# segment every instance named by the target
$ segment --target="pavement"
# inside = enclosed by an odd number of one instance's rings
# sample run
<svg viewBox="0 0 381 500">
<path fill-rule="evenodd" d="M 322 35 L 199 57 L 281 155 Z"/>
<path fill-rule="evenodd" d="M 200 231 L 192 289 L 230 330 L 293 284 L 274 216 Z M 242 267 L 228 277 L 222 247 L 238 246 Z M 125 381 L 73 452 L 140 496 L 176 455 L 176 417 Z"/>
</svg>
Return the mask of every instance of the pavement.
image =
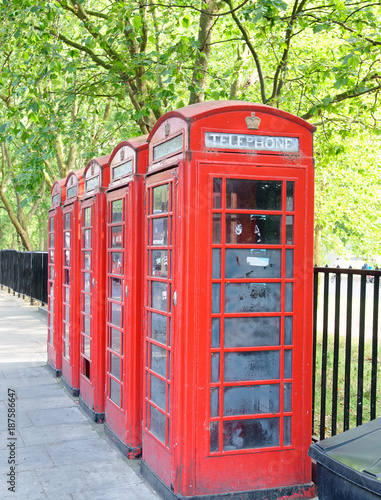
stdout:
<svg viewBox="0 0 381 500">
<path fill-rule="evenodd" d="M 89 420 L 78 404 L 78 398 L 73 398 L 47 368 L 47 334 L 46 315 L 41 314 L 38 307 L 29 305 L 29 302 L 0 289 L 0 500 L 41 500 L 45 499 L 66 500 L 157 500 L 161 497 L 140 476 L 140 459 L 128 460 L 105 435 L 103 424 L 96 424 Z M 13 425 L 13 412 L 16 417 Z"/>
<path fill-rule="evenodd" d="M 77 399 L 70 396 L 59 380 L 53 377 L 46 367 L 47 353 L 47 333 L 46 318 L 33 306 L 26 301 L 5 291 L 0 289 L 0 499 L 45 500 L 156 500 L 160 498 L 140 476 L 140 460 L 128 460 L 105 436 L 102 424 L 96 424 L 90 421 L 79 406 Z M 17 417 L 13 428 L 13 411 Z"/>
</svg>

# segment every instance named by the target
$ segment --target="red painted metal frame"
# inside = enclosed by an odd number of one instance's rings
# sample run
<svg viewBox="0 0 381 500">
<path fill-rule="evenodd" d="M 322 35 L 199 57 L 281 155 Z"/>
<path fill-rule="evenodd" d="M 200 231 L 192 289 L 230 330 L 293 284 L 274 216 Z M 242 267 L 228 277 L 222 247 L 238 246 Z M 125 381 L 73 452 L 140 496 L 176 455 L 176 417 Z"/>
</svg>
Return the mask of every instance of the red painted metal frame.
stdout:
<svg viewBox="0 0 381 500">
<path fill-rule="evenodd" d="M 62 285 L 62 205 L 65 200 L 65 178 L 54 183 L 51 190 L 52 198 L 52 203 L 49 212 L 49 256 L 48 279 L 48 332 L 47 353 L 48 365 L 57 377 L 61 376 L 62 368 Z"/>
<path fill-rule="evenodd" d="M 227 102 L 197 104 L 166 114 L 158 121 L 149 137 L 150 162 L 146 182 L 146 193 L 157 183 L 171 180 L 179 187 L 174 193 L 174 222 L 172 298 L 175 291 L 177 305 L 172 304 L 171 387 L 169 446 L 148 430 L 148 414 L 143 412 L 143 474 L 159 488 L 163 485 L 168 498 L 185 496 L 230 495 L 240 492 L 255 492 L 255 498 L 266 498 L 275 487 L 283 498 L 311 498 L 314 494 L 311 478 L 311 464 L 307 454 L 311 438 L 311 393 L 313 246 L 313 210 L 314 182 L 312 138 L 314 127 L 300 118 L 271 107 L 249 103 Z M 293 283 L 293 299 L 294 333 L 293 344 L 285 349 L 283 332 L 278 350 L 283 368 L 283 351 L 292 349 L 292 412 L 280 411 L 279 416 L 292 415 L 291 445 L 222 451 L 222 429 L 219 436 L 220 451 L 210 452 L 210 425 L 212 420 L 210 406 L 211 370 L 211 343 L 212 225 L 213 201 L 212 182 L 213 178 L 290 181 L 295 183 L 294 208 L 295 227 L 294 232 L 294 274 L 292 279 L 281 278 L 269 281 L 279 282 L 283 305 L 286 282 Z M 300 150 L 296 152 L 246 151 L 241 149 L 207 148 L 204 141 L 205 131 L 212 132 L 298 138 Z M 175 141 L 181 132 L 183 136 L 183 149 L 173 148 L 169 155 L 154 159 L 154 148 L 171 140 Z M 144 361 L 149 359 L 150 337 L 146 315 L 144 324 L 145 342 Z M 261 120 L 258 130 L 248 130 L 245 119 L 253 114 Z M 146 404 L 151 400 L 144 380 L 143 387 Z M 145 226 L 146 247 L 148 242 L 148 213 Z M 220 426 L 227 419 L 219 409 Z M 149 264 L 146 250 L 145 271 L 148 277 Z M 145 290 L 146 302 L 149 292 L 146 279 Z M 285 236 L 279 249 L 285 250 Z M 224 381 L 215 386 L 224 387 Z M 221 357 L 226 350 L 222 345 Z M 221 249 L 228 246 L 222 242 Z M 282 311 L 280 317 L 288 316 Z"/>
<path fill-rule="evenodd" d="M 66 200 L 62 208 L 63 218 L 63 239 L 62 243 L 63 251 L 63 268 L 62 291 L 63 311 L 62 320 L 62 378 L 69 392 L 75 396 L 79 396 L 80 328 L 80 283 L 81 273 L 80 230 L 80 216 L 81 206 L 80 201 L 82 197 L 84 188 L 84 182 L 83 177 L 84 169 L 68 173 L 65 184 L 66 190 Z M 65 233 L 69 233 L 70 244 L 65 247 Z M 65 221 L 70 217 L 70 227 L 65 226 Z M 71 260 L 65 261 L 66 255 Z"/>
<path fill-rule="evenodd" d="M 84 192 L 81 204 L 81 303 L 80 338 L 80 393 L 79 402 L 82 407 L 95 422 L 102 422 L 104 418 L 105 396 L 105 370 L 106 328 L 105 306 L 106 294 L 106 218 L 107 202 L 105 192 L 110 180 L 109 155 L 90 160 L 84 171 Z M 89 225 L 85 214 L 91 214 Z"/>
<path fill-rule="evenodd" d="M 148 146 L 145 135 L 121 143 L 114 149 L 110 157 L 110 183 L 107 193 L 107 255 L 106 320 L 107 333 L 106 348 L 106 381 L 105 426 L 106 433 L 129 459 L 141 454 L 142 388 L 141 372 L 142 368 L 142 276 L 143 266 L 142 255 L 143 233 L 143 207 L 144 175 L 147 169 L 148 157 Z M 112 248 L 111 228 L 121 226 L 124 234 L 121 244 L 122 262 L 123 270 L 113 274 L 111 259 L 114 252 L 119 253 L 119 249 Z M 113 224 L 112 215 L 112 204 L 120 200 L 123 204 L 123 220 Z M 112 312 L 113 304 L 122 309 L 121 328 L 112 326 Z M 121 400 L 119 406 L 110 396 L 110 383 L 121 390 Z M 121 281 L 121 294 L 117 300 L 112 297 L 112 279 Z M 112 341 L 112 332 L 120 332 L 122 347 L 119 353 Z M 119 380 L 111 363 L 111 357 L 119 366 Z"/>
</svg>

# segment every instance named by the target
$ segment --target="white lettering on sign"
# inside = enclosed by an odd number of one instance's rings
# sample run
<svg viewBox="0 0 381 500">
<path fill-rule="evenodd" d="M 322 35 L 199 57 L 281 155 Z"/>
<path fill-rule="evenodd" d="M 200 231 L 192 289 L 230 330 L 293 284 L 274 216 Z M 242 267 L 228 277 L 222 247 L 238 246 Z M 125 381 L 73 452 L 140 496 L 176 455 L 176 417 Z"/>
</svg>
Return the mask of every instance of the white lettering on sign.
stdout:
<svg viewBox="0 0 381 500">
<path fill-rule="evenodd" d="M 293 137 L 267 136 L 229 133 L 205 132 L 205 144 L 206 148 L 223 149 L 252 150 L 282 152 L 299 152 L 299 137 Z"/>
<path fill-rule="evenodd" d="M 179 151 L 183 149 L 183 133 L 163 143 L 158 145 L 153 148 L 153 159 L 156 160 L 174 153 Z"/>
</svg>

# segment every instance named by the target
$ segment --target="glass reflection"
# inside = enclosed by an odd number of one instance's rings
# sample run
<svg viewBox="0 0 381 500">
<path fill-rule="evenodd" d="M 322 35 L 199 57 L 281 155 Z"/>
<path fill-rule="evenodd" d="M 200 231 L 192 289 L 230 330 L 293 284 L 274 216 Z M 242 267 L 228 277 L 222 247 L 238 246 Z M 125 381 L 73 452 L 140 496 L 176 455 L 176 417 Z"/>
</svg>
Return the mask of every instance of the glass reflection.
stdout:
<svg viewBox="0 0 381 500">
<path fill-rule="evenodd" d="M 219 414 L 219 389 L 215 387 L 211 387 L 210 401 L 211 413 L 211 417 L 217 417 Z"/>
<path fill-rule="evenodd" d="M 221 207 L 221 191 L 222 179 L 218 178 L 214 178 L 213 181 L 213 208 L 216 209 L 220 209 Z"/>
<path fill-rule="evenodd" d="M 64 247 L 66 248 L 70 248 L 70 232 L 65 232 L 64 235 Z"/>
<path fill-rule="evenodd" d="M 153 214 L 161 213 L 165 213 L 169 212 L 169 184 L 165 184 L 154 188 L 153 191 Z"/>
<path fill-rule="evenodd" d="M 110 346 L 112 350 L 120 354 L 121 354 L 122 350 L 122 332 L 114 328 L 110 328 Z"/>
<path fill-rule="evenodd" d="M 167 301 L 168 295 L 167 293 L 168 287 L 167 283 L 161 282 L 152 282 L 151 287 L 151 307 L 158 310 L 167 312 Z"/>
<path fill-rule="evenodd" d="M 280 376 L 280 351 L 258 351 L 256 352 L 226 352 L 224 358 L 224 369 L 225 381 L 234 381 L 265 380 L 278 379 Z"/>
<path fill-rule="evenodd" d="M 224 347 L 249 347 L 272 346 L 280 345 L 280 317 L 238 317 L 236 318 L 225 318 L 224 323 Z"/>
<path fill-rule="evenodd" d="M 210 425 L 210 452 L 215 452 L 219 450 L 219 422 L 211 422 Z"/>
<path fill-rule="evenodd" d="M 85 209 L 84 225 L 87 226 L 91 226 L 91 207 Z"/>
<path fill-rule="evenodd" d="M 253 209 L 276 210 L 281 210 L 282 181 L 261 181 L 245 179 L 226 179 L 226 205 L 228 209 Z"/>
<path fill-rule="evenodd" d="M 114 326 L 121 327 L 122 320 L 121 311 L 121 305 L 117 303 L 113 302 L 111 304 L 111 322 Z"/>
<path fill-rule="evenodd" d="M 122 300 L 121 279 L 117 278 L 111 278 L 111 298 L 117 300 Z"/>
<path fill-rule="evenodd" d="M 111 257 L 111 270 L 112 274 L 121 275 L 123 271 L 122 260 L 122 253 L 118 252 L 112 252 Z"/>
<path fill-rule="evenodd" d="M 220 244 L 221 242 L 221 215 L 219 214 L 214 214 L 213 217 L 213 244 Z"/>
<path fill-rule="evenodd" d="M 294 209 L 294 182 L 288 181 L 286 184 L 286 210 L 289 211 L 293 211 Z"/>
<path fill-rule="evenodd" d="M 286 245 L 293 245 L 294 243 L 294 216 L 291 216 L 287 215 L 286 218 Z"/>
<path fill-rule="evenodd" d="M 164 217 L 162 218 L 152 219 L 152 246 L 164 246 L 168 245 L 168 217 Z"/>
<path fill-rule="evenodd" d="M 84 248 L 90 248 L 91 246 L 91 231 L 92 230 L 88 229 L 84 231 Z"/>
<path fill-rule="evenodd" d="M 123 230 L 122 226 L 114 226 L 116 227 L 111 227 L 111 247 L 114 248 L 121 248 L 122 246 L 123 234 Z"/>
<path fill-rule="evenodd" d="M 167 352 L 164 348 L 151 344 L 151 357 L 150 362 L 151 362 L 150 366 L 151 370 L 164 377 L 166 377 L 167 365 Z"/>
<path fill-rule="evenodd" d="M 261 418 L 263 419 L 224 421 L 223 424 L 223 451 L 240 449 L 257 448 L 279 446 L 279 418 Z"/>
<path fill-rule="evenodd" d="M 151 252 L 152 258 L 151 267 L 152 265 L 152 276 L 168 277 L 168 250 L 156 250 Z"/>
<path fill-rule="evenodd" d="M 87 356 L 90 360 L 90 340 L 87 336 L 83 335 L 82 337 L 83 339 L 83 351 L 82 351 L 85 356 Z"/>
<path fill-rule="evenodd" d="M 217 279 L 221 278 L 221 249 L 213 249 L 212 252 L 212 278 Z"/>
<path fill-rule="evenodd" d="M 123 221 L 123 200 L 121 199 L 112 202 L 112 223 L 115 223 Z"/>
<path fill-rule="evenodd" d="M 91 256 L 90 252 L 84 252 L 84 269 L 89 270 L 90 270 L 91 266 Z"/>
<path fill-rule="evenodd" d="M 226 249 L 225 258 L 225 278 L 281 278 L 281 250 L 261 249 L 251 249 Z"/>
<path fill-rule="evenodd" d="M 151 338 L 154 340 L 163 344 L 167 344 L 167 317 L 156 313 L 151 313 Z"/>
<path fill-rule="evenodd" d="M 153 375 L 150 375 L 150 400 L 166 412 L 166 383 L 162 380 Z"/>
<path fill-rule="evenodd" d="M 110 353 L 110 372 L 113 376 L 119 380 L 121 380 L 121 358 L 112 353 Z"/>
<path fill-rule="evenodd" d="M 150 405 L 149 408 L 150 412 L 149 429 L 152 434 L 164 444 L 165 444 L 166 417 L 154 407 Z"/>
<path fill-rule="evenodd" d="M 226 283 L 225 288 L 225 312 L 229 313 L 250 312 L 280 312 L 281 300 L 280 294 L 281 288 L 280 283 Z"/>
<path fill-rule="evenodd" d="M 224 416 L 235 415 L 242 415 L 266 413 L 278 413 L 280 410 L 280 388 L 279 384 L 266 384 L 264 385 L 229 387 L 224 389 Z"/>
<path fill-rule="evenodd" d="M 114 380 L 110 377 L 110 398 L 117 406 L 121 407 L 121 388 L 119 384 Z"/>
<path fill-rule="evenodd" d="M 281 215 L 237 214 L 226 214 L 226 244 L 281 244 L 281 223 L 282 217 Z"/>
</svg>

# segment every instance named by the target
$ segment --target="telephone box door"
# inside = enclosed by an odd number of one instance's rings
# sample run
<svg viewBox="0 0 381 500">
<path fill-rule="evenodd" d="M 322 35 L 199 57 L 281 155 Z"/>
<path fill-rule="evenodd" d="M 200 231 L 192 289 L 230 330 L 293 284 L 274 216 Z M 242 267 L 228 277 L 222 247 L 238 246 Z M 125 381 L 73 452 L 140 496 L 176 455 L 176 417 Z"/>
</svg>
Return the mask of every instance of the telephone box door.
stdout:
<svg viewBox="0 0 381 500">
<path fill-rule="evenodd" d="M 311 304 L 305 301 L 307 282 L 305 272 L 306 171 L 302 169 L 289 169 L 275 165 L 258 169 L 237 165 L 224 167 L 220 165 L 216 173 L 205 165 L 198 187 L 210 201 L 207 224 L 200 224 L 200 241 L 208 242 L 208 266 L 203 269 L 209 283 L 201 324 L 207 328 L 200 332 L 200 386 L 210 389 L 199 393 L 199 409 L 206 418 L 199 418 L 198 437 L 196 472 L 195 493 L 208 491 L 212 493 L 302 484 L 310 481 L 310 471 L 304 470 L 306 422 L 310 400 L 304 396 L 305 370 L 310 370 L 308 359 L 311 341 L 300 334 Z M 243 466 L 250 474 L 231 474 L 232 469 L 241 470 Z"/>
<path fill-rule="evenodd" d="M 78 251 L 78 222 L 75 211 L 76 202 L 63 210 L 63 332 L 62 336 L 63 340 L 63 350 L 62 375 L 66 383 L 75 396 L 79 396 L 79 306 L 78 277 L 79 265 L 76 264 L 75 259 L 79 262 Z"/>
<path fill-rule="evenodd" d="M 125 271 L 128 246 L 126 248 L 126 221 L 128 217 L 126 210 L 128 203 L 128 188 L 108 194 L 107 255 L 107 314 L 106 381 L 106 404 L 107 420 L 112 420 L 115 424 L 116 435 L 125 437 L 126 431 L 123 427 L 125 421 L 122 416 L 126 403 L 123 399 L 124 388 L 127 383 L 126 375 L 123 371 L 126 344 L 125 346 L 126 333 L 125 310 L 128 291 L 125 287 Z"/>
<path fill-rule="evenodd" d="M 90 381 L 94 375 L 92 362 L 94 353 L 93 351 L 92 336 L 94 329 L 93 300 L 93 292 L 95 285 L 93 274 L 94 257 L 94 248 L 93 244 L 94 238 L 94 230 L 92 225 L 94 218 L 94 203 L 93 201 L 82 208 L 81 254 L 81 313 L 80 364 L 80 369 L 81 377 L 85 377 L 86 380 Z M 92 390 L 85 391 L 88 385 L 84 384 L 81 387 L 81 397 L 84 397 L 89 407 L 92 408 L 94 404 L 94 398 Z"/>
<path fill-rule="evenodd" d="M 171 408 L 171 362 L 174 338 L 174 309 L 177 303 L 177 292 L 174 288 L 173 274 L 175 255 L 175 210 L 177 170 L 173 169 L 152 176 L 146 179 L 146 269 L 147 280 L 145 286 L 146 306 L 145 329 L 145 379 L 144 384 L 145 392 L 143 456 L 148 466 L 153 459 L 161 477 L 167 477 L 171 468 L 173 449 L 173 434 Z"/>
</svg>

